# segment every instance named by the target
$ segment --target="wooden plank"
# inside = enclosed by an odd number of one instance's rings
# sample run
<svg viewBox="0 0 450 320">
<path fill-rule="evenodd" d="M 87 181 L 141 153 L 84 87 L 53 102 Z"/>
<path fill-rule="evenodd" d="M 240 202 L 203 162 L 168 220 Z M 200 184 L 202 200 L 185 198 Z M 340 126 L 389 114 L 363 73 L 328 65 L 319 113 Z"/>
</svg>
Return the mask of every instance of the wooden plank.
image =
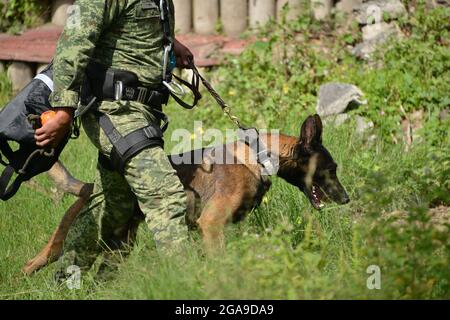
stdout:
<svg viewBox="0 0 450 320">
<path fill-rule="evenodd" d="M 18 36 L 0 34 L 0 61 L 19 61 L 37 63 L 49 63 L 52 59 L 55 53 L 57 41 L 62 31 L 62 27 L 49 24 L 38 28 L 29 30 Z M 217 65 L 221 63 L 221 57 L 223 53 L 228 53 L 237 55 L 241 53 L 249 41 L 244 40 L 240 40 L 218 35 L 200 35 L 191 34 L 187 35 L 180 35 L 176 37 L 193 51 L 197 66 L 202 67 L 209 67 Z"/>
</svg>

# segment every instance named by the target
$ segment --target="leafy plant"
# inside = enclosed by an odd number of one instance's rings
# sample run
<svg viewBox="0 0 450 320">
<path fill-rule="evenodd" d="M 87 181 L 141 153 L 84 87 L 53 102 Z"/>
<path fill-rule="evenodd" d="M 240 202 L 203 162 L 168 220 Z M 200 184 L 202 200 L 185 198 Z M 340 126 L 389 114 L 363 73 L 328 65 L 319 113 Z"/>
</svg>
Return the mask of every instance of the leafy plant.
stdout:
<svg viewBox="0 0 450 320">
<path fill-rule="evenodd" d="M 26 0 L 9 0 L 5 2 L 0 2 L 0 13 L 2 17 L 0 21 L 0 32 L 19 33 L 22 29 L 32 27 L 43 23 L 43 19 L 47 2 L 48 1 Z"/>
</svg>

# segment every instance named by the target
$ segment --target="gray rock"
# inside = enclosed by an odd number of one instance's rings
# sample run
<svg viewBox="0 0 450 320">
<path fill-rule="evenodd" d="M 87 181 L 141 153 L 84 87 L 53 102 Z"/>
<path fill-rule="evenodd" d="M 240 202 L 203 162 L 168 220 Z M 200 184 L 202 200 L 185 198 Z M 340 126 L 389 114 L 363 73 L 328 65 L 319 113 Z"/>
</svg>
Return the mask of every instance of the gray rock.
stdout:
<svg viewBox="0 0 450 320">
<path fill-rule="evenodd" d="M 376 43 L 374 42 L 364 42 L 356 45 L 351 51 L 352 54 L 361 59 L 365 60 L 369 60 L 371 56 L 371 54 L 375 52 L 376 48 Z"/>
<path fill-rule="evenodd" d="M 327 116 L 323 118 L 322 119 L 323 124 L 326 125 L 340 126 L 350 120 L 350 116 L 349 115 L 345 113 L 341 113 L 341 114 Z"/>
<path fill-rule="evenodd" d="M 8 76 L 12 83 L 13 88 L 12 88 L 14 92 L 17 92 L 24 88 L 34 77 L 34 68 L 30 64 L 22 62 L 13 62 L 8 68 Z"/>
<path fill-rule="evenodd" d="M 312 0 L 311 2 L 311 6 L 313 13 L 314 18 L 319 21 L 328 19 L 331 14 L 331 12 L 333 5 L 333 1 L 331 0 Z"/>
<path fill-rule="evenodd" d="M 377 45 L 381 44 L 385 42 L 392 37 L 401 38 L 402 34 L 397 24 L 392 22 L 393 23 L 386 23 L 382 22 L 377 24 L 367 25 L 362 28 L 364 42 L 357 45 L 351 50 L 352 54 L 360 58 L 365 60 L 369 60 L 373 52 L 375 52 Z"/>
<path fill-rule="evenodd" d="M 450 5 L 450 0 L 427 0 L 427 5 L 432 8 L 435 8 L 439 6 L 444 6 L 449 7 Z"/>
<path fill-rule="evenodd" d="M 398 27 L 396 23 L 388 23 L 383 22 L 375 24 L 367 25 L 362 28 L 363 41 L 375 41 L 379 43 L 385 42 L 389 37 L 394 36 L 400 36 L 401 32 Z"/>
<path fill-rule="evenodd" d="M 350 104 L 354 103 L 358 105 L 365 104 L 366 102 L 361 100 L 363 94 L 361 90 L 355 86 L 350 84 L 336 83 L 327 83 L 329 84 L 322 85 L 319 90 L 319 95 L 317 107 L 317 113 L 321 116 L 333 115 L 343 113 L 347 108 Z"/>
<path fill-rule="evenodd" d="M 353 10 L 362 4 L 363 0 L 339 0 L 341 1 L 337 2 L 336 7 L 337 10 L 349 13 L 353 12 Z"/>
<path fill-rule="evenodd" d="M 370 1 L 365 1 L 359 6 L 354 9 L 354 13 L 359 24 L 366 25 L 366 24 L 382 22 L 384 14 L 388 14 L 390 19 L 395 19 L 406 15 L 407 11 L 405 7 L 400 0 L 372 0 Z"/>
<path fill-rule="evenodd" d="M 436 0 L 437 4 L 439 5 L 446 6 L 450 6 L 450 0 Z"/>
<path fill-rule="evenodd" d="M 360 116 L 356 116 L 355 121 L 356 119 L 356 128 L 355 130 L 358 135 L 363 135 L 374 127 L 374 123 L 370 121 L 365 118 Z"/>
</svg>

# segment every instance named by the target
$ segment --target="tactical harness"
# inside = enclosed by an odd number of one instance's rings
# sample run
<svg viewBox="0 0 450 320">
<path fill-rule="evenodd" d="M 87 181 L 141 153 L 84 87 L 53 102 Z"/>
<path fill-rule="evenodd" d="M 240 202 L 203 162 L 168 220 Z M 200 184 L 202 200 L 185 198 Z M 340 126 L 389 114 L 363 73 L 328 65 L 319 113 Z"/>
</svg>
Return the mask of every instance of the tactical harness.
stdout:
<svg viewBox="0 0 450 320">
<path fill-rule="evenodd" d="M 170 22 L 170 11 L 166 0 L 159 0 L 159 5 L 163 38 L 163 57 L 162 80 L 163 87 L 157 88 L 149 88 L 142 85 L 135 73 L 109 68 L 93 62 L 87 67 L 87 79 L 88 83 L 86 87 L 90 92 L 83 94 L 89 97 L 89 102 L 85 101 L 83 105 L 77 112 L 76 116 L 80 116 L 89 110 L 96 101 L 108 100 L 115 101 L 123 100 L 128 101 L 135 101 L 151 107 L 153 115 L 163 123 L 162 128 L 152 124 L 144 128 L 139 129 L 123 137 L 115 128 L 108 116 L 94 109 L 94 113 L 102 129 L 113 146 L 109 163 L 104 155 L 99 154 L 100 163 L 119 172 L 123 173 L 127 161 L 144 149 L 157 146 L 164 147 L 163 134 L 168 125 L 168 119 L 165 114 L 155 108 L 167 103 L 170 94 L 178 104 L 187 109 L 192 109 L 202 97 L 199 91 L 199 76 L 194 74 L 190 83 L 172 74 L 176 64 L 173 48 L 174 39 L 172 38 Z M 178 96 L 178 92 L 172 86 L 182 87 L 178 84 L 173 82 L 172 77 L 176 78 L 179 82 L 191 90 L 195 99 L 191 105 L 186 103 Z"/>
</svg>

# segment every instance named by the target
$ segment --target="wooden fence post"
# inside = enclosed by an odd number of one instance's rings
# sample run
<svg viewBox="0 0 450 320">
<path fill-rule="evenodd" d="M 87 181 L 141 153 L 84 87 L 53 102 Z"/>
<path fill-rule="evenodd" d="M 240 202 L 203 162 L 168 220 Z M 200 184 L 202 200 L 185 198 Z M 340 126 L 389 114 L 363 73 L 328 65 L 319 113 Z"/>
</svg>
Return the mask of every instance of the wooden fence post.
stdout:
<svg viewBox="0 0 450 320">
<path fill-rule="evenodd" d="M 201 34 L 211 34 L 215 32 L 216 23 L 217 23 L 219 15 L 219 0 L 193 0 L 194 25 L 194 29 L 196 33 Z"/>
<path fill-rule="evenodd" d="M 250 27 L 255 27 L 264 24 L 270 20 L 270 18 L 275 17 L 276 11 L 276 5 L 275 0 L 249 0 Z"/>
<path fill-rule="evenodd" d="M 8 68 L 7 74 L 10 80 L 11 80 L 13 92 L 16 93 L 21 90 L 33 79 L 34 75 L 34 69 L 31 64 L 23 62 L 12 62 Z"/>
<path fill-rule="evenodd" d="M 224 29 L 225 33 L 230 36 L 236 36 L 245 31 L 247 26 L 248 10 L 247 1 L 243 0 L 220 0 L 220 7 L 221 19 Z"/>
<path fill-rule="evenodd" d="M 308 0 L 278 0 L 277 3 L 277 20 L 280 21 L 282 17 L 282 11 L 285 4 L 289 4 L 289 11 L 286 17 L 288 21 L 289 20 L 293 20 L 297 19 L 303 9 L 304 11 L 306 7 L 306 1 L 310 1 Z"/>
<path fill-rule="evenodd" d="M 74 0 L 55 0 L 53 1 L 52 2 L 52 15 L 51 22 L 56 25 L 63 26 L 66 24 L 67 16 L 67 9 L 73 4 Z"/>
<path fill-rule="evenodd" d="M 192 28 L 192 0 L 174 0 L 175 12 L 175 23 L 176 23 L 175 27 L 177 32 L 181 34 L 185 34 L 190 32 Z"/>
</svg>

